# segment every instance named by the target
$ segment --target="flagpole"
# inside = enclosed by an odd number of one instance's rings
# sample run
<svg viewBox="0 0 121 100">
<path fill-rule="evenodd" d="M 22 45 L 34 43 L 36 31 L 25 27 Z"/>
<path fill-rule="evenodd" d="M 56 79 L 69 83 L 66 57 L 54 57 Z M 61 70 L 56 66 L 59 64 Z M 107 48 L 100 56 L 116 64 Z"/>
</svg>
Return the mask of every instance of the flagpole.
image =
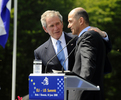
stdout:
<svg viewBox="0 0 121 100">
<path fill-rule="evenodd" d="M 16 85 L 16 55 L 17 41 L 17 0 L 14 0 L 14 35 L 13 39 L 14 37 L 13 46 L 13 62 L 12 67 L 13 65 L 12 70 L 12 96 L 11 100 L 15 100 L 15 93 L 16 87 L 15 89 Z"/>
</svg>

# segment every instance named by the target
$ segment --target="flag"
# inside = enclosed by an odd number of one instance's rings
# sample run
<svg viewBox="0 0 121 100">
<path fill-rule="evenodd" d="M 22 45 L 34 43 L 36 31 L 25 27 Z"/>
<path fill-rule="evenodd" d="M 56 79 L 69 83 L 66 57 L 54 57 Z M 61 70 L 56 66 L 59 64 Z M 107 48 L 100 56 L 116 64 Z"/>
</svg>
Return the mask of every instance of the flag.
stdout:
<svg viewBox="0 0 121 100">
<path fill-rule="evenodd" d="M 4 49 L 5 47 L 5 45 L 8 39 L 9 31 L 10 17 L 11 2 L 10 0 L 0 0 L 0 44 Z"/>
</svg>

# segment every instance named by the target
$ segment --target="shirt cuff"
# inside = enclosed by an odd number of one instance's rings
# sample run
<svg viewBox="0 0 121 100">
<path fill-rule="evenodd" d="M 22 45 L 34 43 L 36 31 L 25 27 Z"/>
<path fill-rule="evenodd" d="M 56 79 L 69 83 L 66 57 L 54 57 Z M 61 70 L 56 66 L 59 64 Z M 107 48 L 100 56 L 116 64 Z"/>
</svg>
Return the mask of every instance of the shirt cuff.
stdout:
<svg viewBox="0 0 121 100">
<path fill-rule="evenodd" d="M 107 33 L 105 31 L 106 37 L 102 38 L 106 41 L 109 41 L 109 38 Z"/>
</svg>

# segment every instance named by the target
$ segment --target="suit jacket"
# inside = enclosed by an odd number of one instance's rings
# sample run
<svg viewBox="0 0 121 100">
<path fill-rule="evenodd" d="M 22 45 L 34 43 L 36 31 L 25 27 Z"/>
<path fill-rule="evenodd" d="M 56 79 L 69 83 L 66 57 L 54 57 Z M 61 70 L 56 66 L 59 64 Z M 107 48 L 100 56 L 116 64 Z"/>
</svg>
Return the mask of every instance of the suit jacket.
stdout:
<svg viewBox="0 0 121 100">
<path fill-rule="evenodd" d="M 75 63 L 72 71 L 77 74 L 94 84 L 100 86 L 100 91 L 89 91 L 73 90 L 69 90 L 69 100 L 104 100 L 103 91 L 103 81 L 104 71 L 104 67 L 106 59 L 106 49 L 105 44 L 102 38 L 97 32 L 93 31 L 88 31 L 84 33 L 83 33 L 81 37 L 78 39 L 75 52 Z"/>
<path fill-rule="evenodd" d="M 57 56 L 55 58 L 54 57 L 52 61 L 50 61 L 50 64 L 49 62 L 47 66 L 47 62 L 55 55 L 56 55 L 53 45 L 52 44 L 51 38 L 49 38 L 45 43 L 40 46 L 35 50 L 34 51 L 35 59 L 41 59 L 42 61 L 42 71 L 44 74 L 46 65 L 47 67 L 47 72 L 52 72 L 52 69 L 58 70 L 62 70 L 62 68 L 61 64 L 58 59 Z M 74 51 L 70 56 L 68 61 L 70 62 L 68 64 L 69 68 L 67 69 L 72 70 L 72 68 L 74 64 Z M 70 54 L 70 53 L 75 46 L 76 44 L 76 40 L 73 40 L 67 47 L 68 54 Z M 64 33 L 65 35 L 66 44 L 73 38 L 72 35 L 70 35 L 66 33 Z"/>
</svg>

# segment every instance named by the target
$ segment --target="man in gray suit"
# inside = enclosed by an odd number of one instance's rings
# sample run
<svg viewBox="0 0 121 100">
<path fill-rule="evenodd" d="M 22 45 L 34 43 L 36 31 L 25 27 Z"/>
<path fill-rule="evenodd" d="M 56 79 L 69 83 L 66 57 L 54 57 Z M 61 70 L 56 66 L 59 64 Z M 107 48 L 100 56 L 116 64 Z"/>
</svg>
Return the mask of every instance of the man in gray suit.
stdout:
<svg viewBox="0 0 121 100">
<path fill-rule="evenodd" d="M 90 29 L 89 22 L 89 18 L 87 13 L 86 10 L 80 7 L 73 9 L 68 15 L 68 23 L 69 21 L 68 28 L 72 29 L 71 30 L 73 35 L 78 35 L 78 37 L 79 37 L 76 45 L 75 54 L 75 61 L 74 66 L 72 71 L 78 75 L 82 77 L 88 81 L 89 81 L 94 84 L 100 86 L 100 91 L 90 91 L 74 90 L 70 90 L 69 93 L 69 100 L 104 100 L 103 82 L 104 70 L 105 63 L 107 63 L 106 56 L 106 46 L 103 39 L 102 38 L 97 32 L 93 31 L 88 31 L 89 27 Z"/>
</svg>

